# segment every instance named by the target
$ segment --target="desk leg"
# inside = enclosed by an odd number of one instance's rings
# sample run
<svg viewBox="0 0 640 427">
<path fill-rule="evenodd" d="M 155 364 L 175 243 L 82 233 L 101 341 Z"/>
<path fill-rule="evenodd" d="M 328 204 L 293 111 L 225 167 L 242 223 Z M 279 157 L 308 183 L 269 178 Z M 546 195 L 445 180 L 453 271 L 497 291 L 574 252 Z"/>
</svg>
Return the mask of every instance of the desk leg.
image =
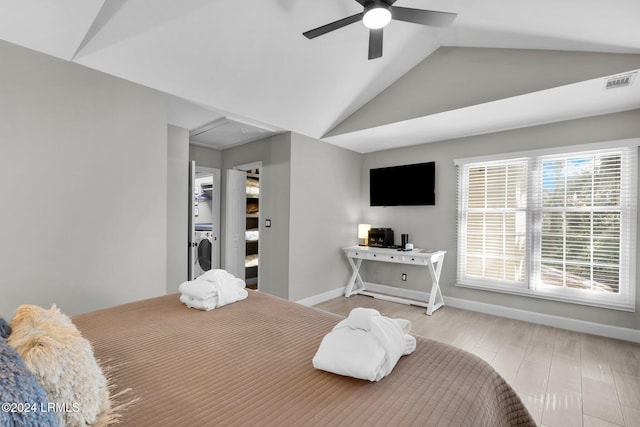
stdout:
<svg viewBox="0 0 640 427">
<path fill-rule="evenodd" d="M 362 259 L 358 258 L 355 264 L 353 259 L 348 257 L 348 261 L 351 266 L 353 272 L 346 286 L 345 291 L 345 296 L 348 297 L 357 293 L 359 290 L 364 289 L 364 284 L 362 279 L 359 273 L 359 269 L 362 263 Z M 353 288 L 356 283 L 355 289 Z"/>
<path fill-rule="evenodd" d="M 428 265 L 429 270 L 432 281 L 432 285 L 430 294 L 428 307 L 426 313 L 428 315 L 432 315 L 435 310 L 444 306 L 444 302 L 443 297 L 441 291 L 439 287 L 439 280 L 441 273 L 443 262 L 444 255 L 439 255 L 435 261 L 436 265 L 434 269 L 434 261 L 435 260 L 431 259 Z"/>
</svg>

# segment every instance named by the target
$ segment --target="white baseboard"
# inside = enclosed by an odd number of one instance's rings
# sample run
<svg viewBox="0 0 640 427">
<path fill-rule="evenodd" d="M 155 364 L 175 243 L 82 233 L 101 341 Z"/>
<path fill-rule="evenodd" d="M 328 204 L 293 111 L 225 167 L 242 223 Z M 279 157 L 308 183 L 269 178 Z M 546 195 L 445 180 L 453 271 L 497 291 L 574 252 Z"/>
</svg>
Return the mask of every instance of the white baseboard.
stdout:
<svg viewBox="0 0 640 427">
<path fill-rule="evenodd" d="M 422 301 L 428 301 L 430 294 L 422 291 L 418 291 L 407 289 L 378 284 L 366 282 L 364 282 L 367 290 L 386 294 L 399 297 Z"/>
<path fill-rule="evenodd" d="M 444 297 L 445 305 L 449 305 L 453 307 L 475 311 L 513 319 L 565 329 L 573 331 L 623 340 L 640 343 L 640 330 L 609 325 L 534 312 L 478 302 L 462 299 L 450 297 Z"/>
<path fill-rule="evenodd" d="M 445 306 L 449 306 L 462 309 L 544 325 L 590 334 L 628 341 L 640 343 L 640 330 L 614 326 L 528 311 L 452 297 L 444 297 Z M 367 289 L 373 291 L 400 297 L 424 301 L 428 301 L 429 293 L 370 283 L 365 283 Z M 306 305 L 314 305 L 328 300 L 343 295 L 344 287 L 312 297 L 297 302 Z"/>
<path fill-rule="evenodd" d="M 344 295 L 344 286 L 336 289 L 329 291 L 313 296 L 296 301 L 298 303 L 307 306 L 312 306 L 329 300 Z"/>
</svg>

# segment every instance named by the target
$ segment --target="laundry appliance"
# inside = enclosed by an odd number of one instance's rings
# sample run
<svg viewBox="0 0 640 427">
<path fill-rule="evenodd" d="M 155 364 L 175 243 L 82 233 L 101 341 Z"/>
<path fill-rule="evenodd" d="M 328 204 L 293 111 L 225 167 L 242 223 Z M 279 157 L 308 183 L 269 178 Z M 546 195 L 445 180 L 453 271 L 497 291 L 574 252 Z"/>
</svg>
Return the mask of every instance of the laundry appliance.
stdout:
<svg viewBox="0 0 640 427">
<path fill-rule="evenodd" d="M 211 230 L 202 229 L 203 227 L 196 226 L 194 243 L 193 248 L 194 252 L 193 261 L 194 262 L 193 269 L 193 278 L 196 278 L 212 268 L 212 256 L 213 234 Z"/>
</svg>

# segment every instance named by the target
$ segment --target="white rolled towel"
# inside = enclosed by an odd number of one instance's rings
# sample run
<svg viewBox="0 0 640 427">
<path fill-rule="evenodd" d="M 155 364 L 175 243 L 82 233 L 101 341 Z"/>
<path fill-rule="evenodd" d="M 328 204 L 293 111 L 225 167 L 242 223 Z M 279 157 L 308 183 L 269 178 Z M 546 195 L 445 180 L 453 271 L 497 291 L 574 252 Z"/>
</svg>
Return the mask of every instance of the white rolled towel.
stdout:
<svg viewBox="0 0 640 427">
<path fill-rule="evenodd" d="M 208 299 L 203 300 L 187 296 L 183 294 L 180 297 L 180 301 L 186 305 L 191 308 L 208 311 L 213 309 L 217 307 L 218 301 L 217 297 L 213 297 Z"/>
<path fill-rule="evenodd" d="M 341 375 L 372 381 L 378 381 L 385 376 L 386 352 L 378 340 L 371 333 L 361 329 L 339 328 L 324 336 L 317 352 L 312 360 L 313 368 Z"/>
<path fill-rule="evenodd" d="M 184 282 L 179 287 L 180 292 L 183 294 L 196 299 L 205 300 L 209 299 L 218 295 L 218 290 L 213 283 L 205 280 L 196 279 L 196 280 Z"/>
<path fill-rule="evenodd" d="M 404 348 L 403 355 L 407 355 L 412 353 L 416 348 L 416 338 L 408 334 L 411 331 L 412 325 L 410 321 L 406 319 L 392 319 L 399 325 L 402 330 L 404 334 Z"/>
<path fill-rule="evenodd" d="M 233 275 L 227 271 L 222 269 L 210 269 L 195 279 L 199 280 L 217 283 L 233 283 L 237 278 Z"/>
<path fill-rule="evenodd" d="M 244 280 L 237 278 L 233 275 L 225 270 L 221 269 L 213 269 L 206 272 L 197 278 L 196 281 L 204 281 L 210 283 L 215 290 L 218 297 L 218 307 L 225 305 L 247 298 L 248 294 Z"/>
<path fill-rule="evenodd" d="M 359 329 L 367 331 L 371 331 L 371 321 L 375 322 L 378 317 L 382 316 L 376 309 L 358 307 L 353 309 L 352 309 L 347 318 L 337 324 L 334 329 L 343 328 L 341 327 L 347 326 L 352 329 Z M 412 353 L 416 347 L 416 338 L 408 334 L 410 333 L 412 326 L 410 321 L 406 319 L 396 319 L 384 318 L 397 323 L 404 335 L 404 343 L 402 355 L 406 355 Z"/>
<path fill-rule="evenodd" d="M 208 310 L 226 305 L 247 298 L 248 294 L 245 282 L 241 279 L 237 278 L 225 270 L 218 269 L 214 269 L 206 272 L 194 280 L 185 282 L 180 285 L 179 289 L 183 296 L 190 298 L 188 304 L 181 296 L 181 301 L 191 307 Z"/>
<path fill-rule="evenodd" d="M 216 285 L 218 289 L 218 307 L 226 305 L 237 301 L 242 300 L 248 297 L 248 291 L 244 287 L 244 282 L 240 279 L 236 279 L 236 285 Z"/>
<path fill-rule="evenodd" d="M 366 331 L 370 331 L 370 320 L 375 317 L 380 317 L 381 315 L 377 310 L 370 308 L 366 308 L 358 307 L 353 309 L 352 309 L 347 318 L 343 321 L 339 323 L 336 327 L 340 327 L 347 326 L 353 329 L 361 329 Z"/>
<path fill-rule="evenodd" d="M 411 330 L 411 322 L 405 319 L 393 319 L 382 316 L 375 309 L 354 308 L 347 318 L 337 324 L 323 339 L 317 352 L 312 361 L 314 368 L 342 375 L 373 381 L 378 381 L 390 373 L 397 363 L 401 356 L 412 353 L 416 347 L 416 339 L 407 333 Z"/>
</svg>

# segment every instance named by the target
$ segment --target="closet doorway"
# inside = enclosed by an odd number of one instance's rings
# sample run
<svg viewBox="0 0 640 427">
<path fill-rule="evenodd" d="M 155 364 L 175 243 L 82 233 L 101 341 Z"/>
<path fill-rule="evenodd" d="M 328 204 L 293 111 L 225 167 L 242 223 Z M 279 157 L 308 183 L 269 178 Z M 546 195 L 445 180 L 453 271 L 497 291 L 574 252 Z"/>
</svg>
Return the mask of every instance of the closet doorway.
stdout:
<svg viewBox="0 0 640 427">
<path fill-rule="evenodd" d="M 220 268 L 220 169 L 197 166 L 194 162 L 190 162 L 190 185 L 189 192 L 190 196 L 189 211 L 188 280 L 193 280 L 208 270 Z"/>
<path fill-rule="evenodd" d="M 259 259 L 260 249 L 260 206 L 261 202 L 260 183 L 262 165 L 261 161 L 248 164 L 237 166 L 227 171 L 225 261 L 225 269 L 236 276 L 244 279 L 248 288 L 259 289 L 260 265 Z"/>
</svg>

